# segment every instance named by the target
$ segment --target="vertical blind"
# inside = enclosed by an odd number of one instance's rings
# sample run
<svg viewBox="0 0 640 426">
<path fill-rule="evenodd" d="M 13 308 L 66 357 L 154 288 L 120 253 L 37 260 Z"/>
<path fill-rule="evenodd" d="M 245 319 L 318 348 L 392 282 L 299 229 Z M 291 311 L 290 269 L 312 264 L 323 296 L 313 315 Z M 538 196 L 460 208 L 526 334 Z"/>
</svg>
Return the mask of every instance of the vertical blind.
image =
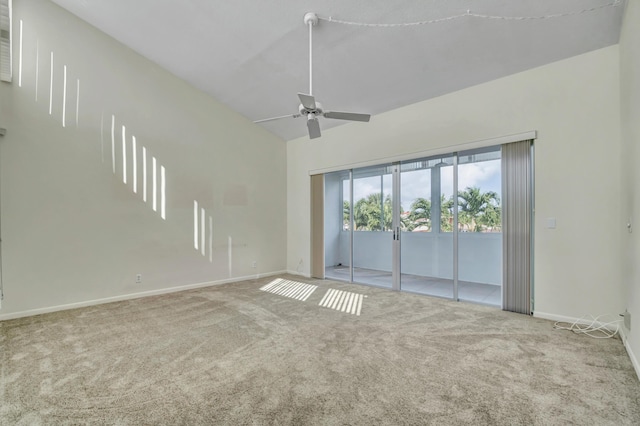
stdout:
<svg viewBox="0 0 640 426">
<path fill-rule="evenodd" d="M 11 44 L 12 20 L 12 4 L 11 0 L 0 0 L 0 81 L 11 82 L 12 80 L 12 48 Z"/>
<path fill-rule="evenodd" d="M 313 175 L 311 178 L 311 187 L 310 191 L 311 195 L 311 253 L 310 257 L 311 261 L 311 277 L 324 279 L 324 187 L 324 175 Z"/>
<path fill-rule="evenodd" d="M 502 152 L 503 238 L 503 310 L 527 314 L 532 314 L 531 289 L 532 253 L 531 249 L 532 237 L 533 195 L 532 160 L 531 156 L 532 144 L 531 140 L 502 145 Z"/>
</svg>

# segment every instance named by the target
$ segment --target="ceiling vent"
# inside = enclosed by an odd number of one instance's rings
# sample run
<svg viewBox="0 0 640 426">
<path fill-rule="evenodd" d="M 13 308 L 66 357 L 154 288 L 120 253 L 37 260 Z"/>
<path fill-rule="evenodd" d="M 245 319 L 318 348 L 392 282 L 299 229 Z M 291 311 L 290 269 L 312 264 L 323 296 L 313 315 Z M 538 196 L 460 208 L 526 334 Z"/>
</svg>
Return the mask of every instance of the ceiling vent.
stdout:
<svg viewBox="0 0 640 426">
<path fill-rule="evenodd" d="M 11 82 L 12 78 L 12 48 L 11 44 L 12 22 L 12 0 L 0 0 L 0 81 Z"/>
</svg>

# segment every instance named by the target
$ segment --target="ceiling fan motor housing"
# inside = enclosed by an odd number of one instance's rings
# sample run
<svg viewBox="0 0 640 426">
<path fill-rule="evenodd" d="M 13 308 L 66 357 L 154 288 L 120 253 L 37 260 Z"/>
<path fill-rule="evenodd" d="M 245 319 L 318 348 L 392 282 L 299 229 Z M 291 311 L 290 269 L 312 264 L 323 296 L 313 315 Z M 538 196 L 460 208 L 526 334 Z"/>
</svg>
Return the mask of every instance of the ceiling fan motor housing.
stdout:
<svg viewBox="0 0 640 426">
<path fill-rule="evenodd" d="M 305 108 L 303 104 L 299 104 L 299 113 L 304 116 L 308 115 L 309 113 L 313 113 L 317 116 L 322 115 L 323 111 L 322 104 L 319 102 L 315 102 L 317 108 L 313 110 Z"/>
</svg>

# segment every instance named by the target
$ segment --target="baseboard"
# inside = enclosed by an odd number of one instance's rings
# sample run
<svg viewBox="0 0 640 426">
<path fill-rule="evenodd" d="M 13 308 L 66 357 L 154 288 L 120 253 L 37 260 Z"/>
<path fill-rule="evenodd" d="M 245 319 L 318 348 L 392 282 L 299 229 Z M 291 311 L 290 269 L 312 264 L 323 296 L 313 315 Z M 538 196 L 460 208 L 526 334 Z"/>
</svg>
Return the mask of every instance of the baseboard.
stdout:
<svg viewBox="0 0 640 426">
<path fill-rule="evenodd" d="M 637 358 L 631 348 L 628 342 L 628 337 L 626 332 L 623 326 L 619 326 L 619 334 L 639 380 L 640 380 L 640 364 Z M 565 322 L 571 324 L 581 319 L 577 318 L 539 312 L 534 312 L 534 317 L 544 319 L 555 321 Z M 585 320 L 584 323 L 591 323 Z"/>
<path fill-rule="evenodd" d="M 220 280 L 185 285 L 141 292 L 122 295 L 86 301 L 29 310 L 0 315 L 0 321 L 32 316 L 48 313 L 73 309 L 120 301 L 129 300 L 195 289 L 261 278 L 288 273 L 287 271 L 283 270 L 246 276 L 236 277 Z"/>
<path fill-rule="evenodd" d="M 285 272 L 291 275 L 293 275 L 300 276 L 306 278 L 311 278 L 311 276 L 310 274 L 306 274 L 296 271 L 290 270 L 288 270 Z"/>
<path fill-rule="evenodd" d="M 624 346 L 629 356 L 638 378 L 640 381 L 640 364 L 638 360 L 630 346 L 627 338 L 623 338 Z"/>
<path fill-rule="evenodd" d="M 558 322 L 556 321 L 572 324 L 579 321 L 579 324 L 589 324 L 593 321 L 586 320 L 581 318 L 571 317 L 534 311 L 533 316 L 536 318 L 544 319 Z M 610 326 L 606 328 L 614 332 L 615 328 L 616 327 Z M 619 334 L 623 328 L 622 325 L 619 328 Z"/>
</svg>

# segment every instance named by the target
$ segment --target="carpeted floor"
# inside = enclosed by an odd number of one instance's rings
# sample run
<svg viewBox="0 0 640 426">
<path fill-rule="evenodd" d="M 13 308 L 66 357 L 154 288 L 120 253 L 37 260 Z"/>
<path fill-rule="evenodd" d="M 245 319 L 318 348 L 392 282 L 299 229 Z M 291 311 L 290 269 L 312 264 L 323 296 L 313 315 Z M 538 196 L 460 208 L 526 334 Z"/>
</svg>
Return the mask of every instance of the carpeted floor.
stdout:
<svg viewBox="0 0 640 426">
<path fill-rule="evenodd" d="M 0 322 L 0 425 L 74 424 L 153 425 L 271 424 L 354 425 L 362 424 L 417 425 L 423 424 L 530 425 L 640 425 L 640 383 L 619 339 L 598 340 L 551 328 L 554 323 L 491 308 L 349 284 L 285 277 L 319 286 L 306 297 L 287 297 L 282 285 L 277 294 L 259 289 L 275 277 Z M 318 305 L 329 289 L 345 290 L 364 295 L 360 310 L 348 309 L 344 312 Z"/>
</svg>

